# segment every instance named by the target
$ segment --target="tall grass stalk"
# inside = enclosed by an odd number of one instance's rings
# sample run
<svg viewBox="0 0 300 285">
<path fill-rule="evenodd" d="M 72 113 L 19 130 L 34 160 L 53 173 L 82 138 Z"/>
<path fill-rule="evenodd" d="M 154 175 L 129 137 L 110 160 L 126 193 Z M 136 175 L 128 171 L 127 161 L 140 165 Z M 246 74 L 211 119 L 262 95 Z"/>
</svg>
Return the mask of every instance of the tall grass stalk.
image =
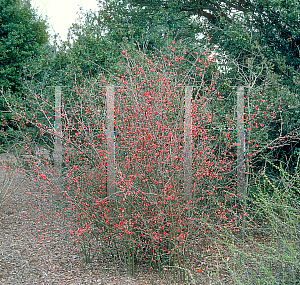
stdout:
<svg viewBox="0 0 300 285">
<path fill-rule="evenodd" d="M 216 243 L 222 243 L 227 247 L 226 256 L 220 254 L 229 277 L 236 284 L 300 284 L 300 192 L 299 157 L 298 163 L 293 175 L 281 166 L 277 166 L 270 162 L 270 166 L 274 167 L 281 175 L 274 177 L 264 172 L 259 181 L 252 190 L 252 197 L 249 201 L 249 211 L 248 222 L 245 229 L 245 237 L 240 237 L 227 230 L 225 237 L 216 236 Z M 224 280 L 216 278 L 213 283 L 222 285 Z"/>
</svg>

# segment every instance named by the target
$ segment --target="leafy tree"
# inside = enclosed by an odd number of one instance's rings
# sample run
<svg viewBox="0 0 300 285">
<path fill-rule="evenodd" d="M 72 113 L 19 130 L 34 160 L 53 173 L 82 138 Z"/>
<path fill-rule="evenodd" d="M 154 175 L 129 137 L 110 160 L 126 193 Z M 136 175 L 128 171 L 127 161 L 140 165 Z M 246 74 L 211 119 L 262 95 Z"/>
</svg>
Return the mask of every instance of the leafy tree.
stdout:
<svg viewBox="0 0 300 285">
<path fill-rule="evenodd" d="M 162 6 L 157 6 L 156 9 L 132 5 L 131 1 L 118 1 L 114 0 L 108 1 L 100 1 L 100 3 L 103 8 L 99 11 L 98 17 L 104 27 L 105 26 L 108 32 L 116 41 L 120 42 L 124 37 L 132 39 L 139 47 L 145 51 L 149 50 L 153 52 L 153 49 L 163 47 L 168 40 L 172 42 L 175 38 L 182 41 L 187 39 L 194 35 L 197 27 L 192 24 L 187 17 L 188 14 L 184 12 L 184 15 L 167 10 Z"/>
<path fill-rule="evenodd" d="M 225 50 L 229 51 L 236 56 L 239 52 L 239 48 L 243 48 L 246 40 L 245 31 L 240 29 L 241 25 L 248 27 L 247 33 L 254 36 L 253 40 L 258 40 L 260 45 L 267 49 L 264 51 L 272 57 L 276 54 L 280 54 L 285 57 L 288 65 L 298 68 L 300 63 L 299 53 L 300 41 L 300 23 L 299 19 L 300 9 L 299 1 L 293 0 L 284 1 L 278 0 L 268 0 L 264 1 L 258 0 L 251 1 L 239 0 L 217 0 L 209 1 L 187 0 L 172 0 L 168 1 L 160 0 L 128 0 L 130 4 L 141 9 L 151 11 L 154 13 L 161 10 L 162 8 L 171 13 L 187 17 L 196 16 L 199 20 L 199 32 L 203 33 L 206 30 L 209 35 L 213 37 L 214 42 L 220 46 Z"/>
<path fill-rule="evenodd" d="M 52 64 L 45 65 L 46 69 L 40 68 L 40 73 L 34 77 L 43 83 L 46 77 L 53 83 L 71 86 L 74 81 L 79 84 L 92 77 L 116 75 L 119 73 L 122 50 L 133 50 L 137 48 L 150 55 L 157 49 L 161 50 L 170 46 L 175 38 L 182 41 L 187 51 L 183 59 L 190 63 L 190 52 L 200 44 L 210 46 L 210 50 L 215 50 L 218 63 L 218 69 L 214 65 L 211 72 L 225 68 L 220 74 L 218 81 L 218 88 L 224 97 L 229 96 L 232 90 L 228 85 L 248 84 L 252 86 L 252 90 L 257 90 L 262 87 L 268 82 L 272 85 L 268 92 L 269 99 L 281 104 L 279 110 L 285 110 L 285 124 L 272 122 L 268 136 L 269 140 L 274 140 L 279 133 L 285 135 L 296 128 L 298 120 L 294 120 L 299 112 L 299 97 L 297 97 L 299 76 L 297 72 L 299 61 L 299 44 L 297 37 L 300 31 L 298 17 L 298 8 L 296 1 L 290 1 L 288 5 L 280 1 L 253 1 L 249 3 L 245 1 L 180 1 L 176 0 L 164 1 L 137 0 L 119 1 L 114 0 L 104 1 L 99 0 L 101 9 L 96 13 L 90 12 L 81 15 L 81 19 L 72 26 L 69 32 L 69 38 L 49 59 Z M 211 39 L 209 41 L 197 38 L 199 33 Z M 223 113 L 229 113 L 233 110 L 223 109 Z M 279 157 L 281 150 L 272 155 Z M 206 80 L 210 77 L 208 69 Z M 264 67 L 260 67 L 262 62 Z"/>
<path fill-rule="evenodd" d="M 2 86 L 6 89 L 11 89 L 11 92 L 22 93 L 22 70 L 24 61 L 29 58 L 39 53 L 42 45 L 46 44 L 48 40 L 47 27 L 45 20 L 41 19 L 30 6 L 30 1 L 8 0 L 1 0 L 0 3 L 0 64 L 0 86 Z"/>
<path fill-rule="evenodd" d="M 23 88 L 23 76 L 24 78 L 23 67 L 24 63 L 27 59 L 40 53 L 41 47 L 48 42 L 47 26 L 45 20 L 37 16 L 36 12 L 31 7 L 29 1 L 9 0 L 0 0 L 0 87 L 2 88 L 2 92 L 11 92 L 12 100 L 16 100 L 24 95 Z M 1 127 L 5 129 L 11 122 L 11 114 L 7 110 L 6 104 L 1 96 L 0 102 L 1 120 Z"/>
<path fill-rule="evenodd" d="M 125 1 L 100 1 L 100 10 L 96 12 L 88 12 L 81 15 L 77 22 L 73 24 L 69 31 L 69 37 L 58 50 L 55 57 L 60 66 L 59 66 L 63 80 L 62 85 L 70 85 L 70 80 L 74 82 L 76 73 L 76 81 L 80 84 L 85 79 L 98 76 L 99 73 L 104 74 L 118 74 L 118 64 L 121 58 L 122 50 L 127 50 L 140 49 L 147 53 L 153 52 L 156 49 L 161 49 L 170 44 L 176 38 L 179 40 L 186 40 L 196 33 L 196 28 L 188 24 L 189 20 L 179 15 L 169 13 L 162 9 L 158 12 L 154 13 L 147 11 L 139 10 L 131 6 Z"/>
<path fill-rule="evenodd" d="M 299 95 L 300 33 L 300 6 L 298 1 L 294 0 L 287 1 L 273 0 L 262 1 L 258 0 L 250 1 L 239 0 L 235 1 L 219 0 L 208 1 L 188 0 L 153 1 L 149 0 L 129 0 L 130 5 L 142 11 L 148 10 L 154 13 L 163 9 L 169 13 L 176 14 L 191 19 L 190 24 L 198 25 L 198 32 L 211 38 L 211 44 L 215 44 L 218 53 L 224 55 L 227 70 L 219 87 L 225 96 L 224 84 L 234 85 L 243 84 L 252 86 L 253 91 L 270 83 L 267 93 L 267 100 L 277 106 L 276 116 L 281 119 L 270 123 L 269 130 L 264 142 L 275 140 L 278 136 L 289 137 L 292 132 L 299 131 L 299 116 L 300 108 Z M 272 157 L 286 163 L 295 159 L 294 152 L 300 147 L 299 138 L 294 140 L 288 140 L 283 146 L 268 152 Z M 253 78 L 252 74 L 258 74 L 262 61 L 264 66 L 260 75 Z"/>
</svg>

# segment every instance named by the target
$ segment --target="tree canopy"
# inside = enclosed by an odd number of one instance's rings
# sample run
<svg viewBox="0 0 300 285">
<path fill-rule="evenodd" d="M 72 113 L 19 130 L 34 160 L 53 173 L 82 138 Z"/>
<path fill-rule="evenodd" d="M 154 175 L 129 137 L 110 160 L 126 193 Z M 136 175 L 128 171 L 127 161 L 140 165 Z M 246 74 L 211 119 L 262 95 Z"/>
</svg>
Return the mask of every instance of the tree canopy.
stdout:
<svg viewBox="0 0 300 285">
<path fill-rule="evenodd" d="M 240 0 L 210 0 L 206 1 L 192 0 L 170 0 L 166 1 L 162 0 L 128 0 L 130 4 L 141 9 L 155 12 L 163 9 L 172 13 L 186 17 L 196 16 L 200 19 L 199 32 L 204 32 L 203 25 L 209 26 L 208 34 L 213 37 L 214 42 L 227 50 L 234 52 L 235 41 L 241 41 L 241 33 L 244 31 L 235 29 L 243 25 L 247 27 L 247 32 L 254 36 L 254 40 L 258 40 L 260 45 L 267 47 L 270 55 L 279 54 L 285 58 L 288 65 L 299 68 L 300 60 L 299 52 L 300 50 L 300 6 L 298 1 L 292 0 L 285 1 L 279 0 L 254 0 L 250 1 Z"/>
<path fill-rule="evenodd" d="M 184 72 L 188 72 L 193 49 L 206 46 L 211 52 L 215 50 L 215 64 L 210 67 L 212 74 L 218 72 L 218 90 L 225 97 L 233 92 L 231 87 L 239 84 L 251 85 L 253 93 L 269 84 L 273 87 L 268 89 L 268 98 L 276 103 L 284 102 L 278 107 L 287 109 L 284 126 L 282 122 L 271 125 L 269 137 L 276 136 L 280 132 L 287 134 L 297 126 L 297 120 L 299 112 L 297 93 L 300 85 L 299 66 L 299 38 L 300 32 L 299 21 L 300 9 L 296 0 L 285 1 L 277 0 L 230 1 L 162 0 L 126 0 L 122 1 L 112 0 L 98 0 L 100 9 L 96 12 L 89 12 L 82 14 L 80 20 L 73 24 L 69 31 L 69 39 L 60 47 L 46 47 L 42 55 L 27 63 L 26 75 L 30 78 L 35 77 L 37 86 L 60 84 L 64 86 L 71 86 L 75 83 L 80 84 L 92 77 L 102 76 L 113 78 L 117 76 L 122 68 L 122 51 L 139 50 L 150 56 L 155 52 L 169 49 L 174 41 L 187 51 L 183 56 L 186 63 Z M 212 80 L 208 69 L 204 80 Z M 229 109 L 224 108 L 224 113 L 231 113 Z M 222 68 L 227 70 L 221 73 Z"/>
<path fill-rule="evenodd" d="M 42 46 L 48 42 L 48 37 L 46 21 L 37 15 L 30 5 L 30 1 L 8 0 L 0 0 L 0 87 L 2 87 L 6 90 L 10 89 L 14 93 L 22 93 L 22 79 L 23 65 L 26 59 L 39 54 L 41 46 Z"/>
</svg>

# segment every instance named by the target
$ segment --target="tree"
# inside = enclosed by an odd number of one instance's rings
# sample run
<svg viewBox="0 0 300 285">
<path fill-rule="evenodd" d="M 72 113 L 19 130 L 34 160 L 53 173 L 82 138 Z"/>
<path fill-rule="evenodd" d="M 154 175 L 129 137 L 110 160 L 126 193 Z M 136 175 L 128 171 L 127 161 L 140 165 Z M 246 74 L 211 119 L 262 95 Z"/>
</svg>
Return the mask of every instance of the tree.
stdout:
<svg viewBox="0 0 300 285">
<path fill-rule="evenodd" d="M 168 1 L 160 0 L 156 1 L 150 0 L 129 0 L 128 2 L 135 7 L 155 13 L 163 8 L 170 13 L 181 15 L 188 18 L 195 16 L 201 19 L 198 31 L 204 33 L 203 26 L 209 27 L 209 35 L 213 37 L 214 42 L 221 46 L 225 50 L 235 53 L 239 52 L 236 45 L 239 41 L 238 47 L 243 47 L 243 35 L 245 31 L 236 29 L 242 24 L 248 27 L 248 32 L 251 32 L 263 47 L 268 47 L 265 51 L 271 55 L 280 54 L 286 58 L 287 64 L 295 68 L 299 68 L 300 60 L 299 52 L 300 44 L 300 20 L 299 22 L 300 6 L 298 1 L 292 0 L 285 1 L 277 0 L 269 0 L 265 1 L 257 0 L 250 1 L 242 0 L 216 0 L 210 1 L 188 0 L 172 0 Z"/>
<path fill-rule="evenodd" d="M 132 4 L 132 1 L 118 1 L 114 0 L 108 1 L 100 1 L 99 1 L 103 8 L 99 11 L 99 18 L 103 26 L 105 26 L 109 34 L 110 34 L 119 42 L 124 37 L 130 38 L 142 48 L 146 51 L 149 50 L 153 51 L 154 48 L 159 48 L 165 44 L 168 39 L 172 41 L 175 39 L 180 40 L 185 40 L 194 35 L 196 31 L 196 27 L 192 25 L 187 17 L 187 13 L 175 13 L 166 9 L 162 6 L 158 6 L 153 10 L 150 6 L 148 9 L 144 6 L 140 7 Z"/>
<path fill-rule="evenodd" d="M 47 43 L 48 41 L 47 25 L 45 20 L 37 16 L 36 12 L 32 9 L 28 0 L 24 1 L 14 0 L 0 0 L 0 86 L 2 93 L 11 94 L 8 98 L 11 103 L 24 97 L 23 82 L 24 77 L 23 66 L 26 60 L 40 53 L 41 47 Z M 0 101 L 1 123 L 1 129 L 5 129 L 9 126 L 16 127 L 13 123 L 11 113 L 8 111 L 7 104 L 1 95 Z M 3 142 L 1 137 L 1 142 Z"/>
<path fill-rule="evenodd" d="M 88 77 L 94 77 L 101 73 L 118 75 L 118 63 L 121 58 L 122 50 L 129 50 L 140 49 L 147 53 L 153 52 L 156 49 L 161 49 L 170 44 L 174 39 L 181 40 L 191 39 L 196 32 L 196 28 L 189 24 L 187 18 L 184 18 L 180 15 L 172 14 L 162 9 L 154 13 L 147 10 L 143 11 L 131 6 L 125 1 L 101 1 L 100 10 L 96 12 L 88 12 L 82 15 L 72 26 L 69 30 L 69 37 L 58 50 L 57 57 L 60 57 L 61 69 L 66 81 L 74 80 L 76 73 L 76 79 L 78 83 L 82 82 L 83 78 Z"/>
<path fill-rule="evenodd" d="M 8 89 L 15 93 L 22 93 L 22 70 L 24 61 L 29 58 L 39 53 L 41 46 L 48 42 L 47 26 L 45 20 L 37 16 L 35 12 L 31 7 L 29 1 L 9 0 L 0 0 L 0 71 L 0 86 L 7 90 Z"/>
<path fill-rule="evenodd" d="M 91 77 L 97 77 L 100 73 L 111 78 L 117 75 L 122 68 L 119 64 L 122 50 L 133 50 L 137 48 L 149 55 L 158 50 L 171 46 L 174 39 L 181 40 L 187 52 L 184 56 L 186 70 L 190 69 L 188 65 L 192 60 L 190 51 L 200 45 L 209 45 L 211 50 L 215 49 L 219 67 L 212 68 L 212 72 L 220 71 L 222 65 L 228 69 L 218 79 L 218 88 L 225 97 L 230 96 L 231 90 L 227 85 L 235 86 L 240 84 L 252 86 L 252 92 L 265 86 L 267 82 L 272 82 L 273 89 L 269 89 L 270 100 L 284 103 L 277 107 L 287 110 L 286 121 L 283 132 L 281 123 L 273 123 L 270 133 L 270 138 L 275 139 L 274 135 L 281 134 L 286 134 L 295 129 L 297 121 L 291 119 L 298 117 L 290 114 L 298 114 L 299 106 L 297 107 L 299 101 L 296 95 L 299 86 L 295 83 L 299 77 L 296 70 L 299 58 L 297 52 L 298 46 L 296 34 L 299 31 L 297 13 L 294 13 L 293 7 L 298 11 L 295 1 L 291 1 L 290 6 L 280 2 L 268 0 L 262 4 L 256 1 L 250 3 L 231 1 L 214 1 L 210 2 L 190 1 L 143 1 L 137 0 L 119 1 L 113 0 L 103 1 L 99 0 L 101 9 L 97 12 L 82 14 L 81 21 L 76 22 L 69 31 L 69 41 L 64 42 L 62 47 L 57 50 L 51 60 L 51 68 L 44 73 L 42 68 L 39 77 L 42 83 L 42 78 L 51 77 L 51 81 L 70 86 L 76 79 L 78 85 Z M 197 39 L 197 33 L 201 33 L 210 38 L 209 43 L 204 39 Z M 205 80 L 212 80 L 208 70 Z M 224 110 L 226 114 L 232 112 L 231 108 Z M 292 42 L 287 36 L 293 37 Z M 289 45 L 284 45 L 289 39 Z M 293 104 L 297 108 L 290 108 Z M 262 62 L 264 67 L 260 67 Z"/>
<path fill-rule="evenodd" d="M 271 84 L 266 99 L 277 106 L 276 116 L 281 119 L 270 123 L 268 138 L 264 142 L 276 140 L 277 136 L 290 137 L 292 132 L 299 131 L 298 119 L 300 110 L 299 94 L 300 40 L 300 22 L 299 18 L 300 10 L 299 2 L 295 0 L 282 1 L 278 0 L 268 0 L 264 1 L 258 0 L 249 1 L 243 0 L 214 0 L 210 1 L 188 0 L 153 1 L 149 0 L 128 0 L 127 4 L 139 10 L 141 15 L 146 11 L 153 13 L 162 9 L 167 13 L 179 15 L 190 20 L 190 24 L 198 25 L 197 32 L 210 37 L 210 42 L 216 45 L 218 53 L 224 55 L 226 67 L 230 66 L 225 74 L 223 83 L 229 82 L 232 86 L 241 84 L 252 86 L 252 91 L 261 87 L 267 86 L 267 82 Z M 286 143 L 272 151 L 268 151 L 270 156 L 288 164 L 295 157 L 294 153 L 300 146 L 299 137 L 292 141 L 286 139 Z M 255 77 L 255 81 L 251 81 L 252 76 L 259 71 L 261 63 L 265 65 L 260 75 Z"/>
<path fill-rule="evenodd" d="M 16 97 L 20 97 L 22 95 L 23 81 L 23 66 L 25 61 L 29 58 L 40 53 L 42 46 L 48 42 L 47 26 L 45 20 L 39 17 L 31 7 L 29 1 L 9 0 L 0 0 L 0 81 L 0 85 L 4 92 L 9 91 L 13 93 Z M 5 103 L 1 100 L 2 105 L 1 109 L 5 111 Z M 3 115 L 7 117 L 4 113 Z"/>
</svg>

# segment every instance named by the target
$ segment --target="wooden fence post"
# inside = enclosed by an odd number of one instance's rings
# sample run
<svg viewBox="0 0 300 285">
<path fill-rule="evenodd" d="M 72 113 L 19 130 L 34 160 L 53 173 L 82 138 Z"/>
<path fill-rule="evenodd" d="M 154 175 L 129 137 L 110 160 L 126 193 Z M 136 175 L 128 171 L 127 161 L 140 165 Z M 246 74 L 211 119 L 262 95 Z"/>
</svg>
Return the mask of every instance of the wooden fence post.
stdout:
<svg viewBox="0 0 300 285">
<path fill-rule="evenodd" d="M 62 170 L 62 133 L 61 112 L 61 87 L 56 85 L 55 90 L 55 138 L 54 155 L 53 153 L 54 159 L 55 175 L 58 181 L 58 187 L 60 187 L 61 178 Z"/>
<path fill-rule="evenodd" d="M 240 199 L 245 199 L 246 195 L 245 172 L 245 141 L 244 118 L 244 87 L 242 86 L 238 86 L 237 91 L 237 193 Z"/>
<path fill-rule="evenodd" d="M 191 200 L 192 198 L 192 123 L 191 112 L 192 90 L 192 86 L 186 86 L 185 91 L 185 109 L 184 132 L 184 195 L 186 200 Z"/>
<path fill-rule="evenodd" d="M 112 86 L 107 86 L 106 92 L 107 110 L 107 192 L 108 196 L 112 195 L 115 191 L 115 148 L 114 127 L 114 87 Z"/>
</svg>

